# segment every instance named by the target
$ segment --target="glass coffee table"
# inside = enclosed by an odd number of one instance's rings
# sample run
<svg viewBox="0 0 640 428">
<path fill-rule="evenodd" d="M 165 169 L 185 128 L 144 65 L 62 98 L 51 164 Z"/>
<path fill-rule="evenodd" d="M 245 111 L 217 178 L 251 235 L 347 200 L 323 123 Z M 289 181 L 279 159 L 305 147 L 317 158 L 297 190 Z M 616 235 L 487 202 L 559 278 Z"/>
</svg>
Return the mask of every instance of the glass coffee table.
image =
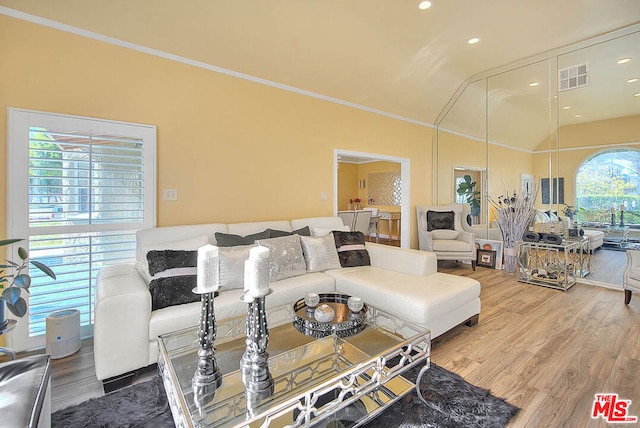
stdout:
<svg viewBox="0 0 640 428">
<path fill-rule="evenodd" d="M 335 333 L 319 338 L 300 332 L 294 322 L 297 318 L 293 303 L 268 310 L 269 344 L 267 349 L 269 369 L 274 381 L 274 393 L 256 406 L 248 406 L 240 368 L 240 360 L 245 350 L 245 316 L 217 320 L 216 363 L 222 373 L 222 385 L 215 390 L 215 395 L 199 406 L 194 403 L 192 380 L 198 361 L 197 352 L 196 327 L 159 336 L 158 370 L 163 380 L 176 427 L 274 426 L 283 427 L 309 426 L 320 422 L 324 425 L 337 420 L 343 427 L 357 426 L 369 420 L 417 386 L 400 375 L 413 366 L 429 367 L 430 347 L 430 330 L 371 306 L 367 307 L 365 320 L 352 335 L 345 337 Z"/>
</svg>

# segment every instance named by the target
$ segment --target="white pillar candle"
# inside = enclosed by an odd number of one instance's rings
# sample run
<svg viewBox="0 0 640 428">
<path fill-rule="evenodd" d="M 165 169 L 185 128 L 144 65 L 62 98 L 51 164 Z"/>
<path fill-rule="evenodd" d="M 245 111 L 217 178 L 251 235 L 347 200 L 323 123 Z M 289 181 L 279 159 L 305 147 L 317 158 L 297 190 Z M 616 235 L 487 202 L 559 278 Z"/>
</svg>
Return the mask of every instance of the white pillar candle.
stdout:
<svg viewBox="0 0 640 428">
<path fill-rule="evenodd" d="M 615 209 L 612 205 L 611 209 L 611 213 L 614 214 L 615 213 Z"/>
<path fill-rule="evenodd" d="M 624 211 L 624 204 L 620 204 L 620 211 Z"/>
<path fill-rule="evenodd" d="M 219 289 L 219 250 L 217 246 L 208 244 L 198 249 L 197 266 L 197 282 L 196 293 L 210 293 Z"/>
<path fill-rule="evenodd" d="M 246 293 L 253 297 L 259 297 L 267 295 L 269 290 L 269 260 L 270 250 L 267 248 L 262 246 L 258 246 L 250 249 L 249 258 L 245 261 L 244 278 L 244 288 Z"/>
</svg>

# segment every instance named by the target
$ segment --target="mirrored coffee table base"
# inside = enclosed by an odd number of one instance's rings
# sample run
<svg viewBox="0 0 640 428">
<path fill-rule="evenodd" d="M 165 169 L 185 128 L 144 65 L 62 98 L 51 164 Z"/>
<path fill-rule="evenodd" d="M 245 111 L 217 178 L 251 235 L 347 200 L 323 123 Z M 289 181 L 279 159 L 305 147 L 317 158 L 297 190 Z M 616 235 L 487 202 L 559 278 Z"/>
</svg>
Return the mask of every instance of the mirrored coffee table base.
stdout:
<svg viewBox="0 0 640 428">
<path fill-rule="evenodd" d="M 416 386 L 400 375 L 411 367 L 428 365 L 430 353 L 430 332 L 422 327 L 370 306 L 367 313 L 367 325 L 360 333 L 344 338 L 333 335 L 318 339 L 303 334 L 294 327 L 293 303 L 268 310 L 269 320 L 269 367 L 275 386 L 273 395 L 254 405 L 247 403 L 239 362 L 245 350 L 244 316 L 219 321 L 216 345 L 216 362 L 223 375 L 221 387 L 216 390 L 214 397 L 199 410 L 194 403 L 191 381 L 197 365 L 197 348 L 195 328 L 164 335 L 159 338 L 158 369 L 163 379 L 175 422 L 177 427 L 276 426 L 307 426 L 321 421 L 325 424 L 332 420 L 339 420 L 343 426 L 356 426 L 374 417 Z"/>
</svg>

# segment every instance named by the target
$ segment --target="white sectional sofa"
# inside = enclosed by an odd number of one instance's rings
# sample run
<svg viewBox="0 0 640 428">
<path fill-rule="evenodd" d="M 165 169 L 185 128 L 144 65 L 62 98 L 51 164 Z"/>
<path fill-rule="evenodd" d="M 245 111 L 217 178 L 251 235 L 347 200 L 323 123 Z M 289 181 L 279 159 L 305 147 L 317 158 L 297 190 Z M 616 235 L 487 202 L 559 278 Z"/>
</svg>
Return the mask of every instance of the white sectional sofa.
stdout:
<svg viewBox="0 0 640 428">
<path fill-rule="evenodd" d="M 105 387 L 136 370 L 156 362 L 158 349 L 157 337 L 162 334 L 197 325 L 200 312 L 200 301 L 153 310 L 148 280 L 140 268 L 144 265 L 145 249 L 154 248 L 193 250 L 207 242 L 216 244 L 215 232 L 244 236 L 270 229 L 291 232 L 308 225 L 313 235 L 321 235 L 345 228 L 338 217 L 318 217 L 297 220 L 231 224 L 209 224 L 155 228 L 138 231 L 137 236 L 138 260 L 134 263 L 121 264 L 104 268 L 98 274 L 95 307 L 94 352 L 96 377 L 105 382 Z M 300 299 L 308 292 L 342 291 L 347 294 L 361 296 L 364 301 L 427 327 L 435 337 L 462 323 L 472 325 L 477 322 L 480 310 L 480 283 L 474 279 L 437 272 L 437 262 L 434 253 L 388 246 L 367 242 L 365 247 L 370 258 L 370 266 L 338 268 L 298 275 L 270 283 L 273 293 L 266 298 L 267 309 Z M 222 289 L 214 301 L 216 319 L 222 319 L 246 313 L 246 304 L 240 300 L 243 289 L 232 289 L 224 291 Z"/>
<path fill-rule="evenodd" d="M 604 243 L 604 232 L 595 228 L 590 228 L 584 227 L 582 228 L 584 236 L 588 239 L 588 249 L 591 254 L 597 249 L 601 247 Z M 555 213 L 543 211 L 538 209 L 537 208 L 535 220 L 538 223 L 546 223 L 556 221 L 563 222 L 563 227 L 566 231 L 568 227 L 566 218 L 561 221 Z"/>
</svg>

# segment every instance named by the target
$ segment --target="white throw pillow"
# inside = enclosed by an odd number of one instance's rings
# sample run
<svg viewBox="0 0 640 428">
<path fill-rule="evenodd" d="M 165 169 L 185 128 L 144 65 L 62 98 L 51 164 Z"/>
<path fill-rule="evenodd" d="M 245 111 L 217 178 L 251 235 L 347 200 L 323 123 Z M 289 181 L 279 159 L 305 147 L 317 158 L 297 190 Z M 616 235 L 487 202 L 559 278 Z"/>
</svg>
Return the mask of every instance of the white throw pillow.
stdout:
<svg viewBox="0 0 640 428">
<path fill-rule="evenodd" d="M 436 230 L 431 231 L 433 240 L 434 239 L 443 240 L 454 240 L 458 238 L 459 232 L 454 230 L 440 229 Z"/>
<path fill-rule="evenodd" d="M 334 269 L 341 268 L 333 234 L 327 234 L 323 236 L 315 237 L 300 236 L 301 243 L 308 272 L 315 272 L 324 271 L 330 269 Z"/>
<path fill-rule="evenodd" d="M 221 290 L 240 289 L 244 289 L 244 268 L 245 262 L 249 257 L 250 249 L 256 246 L 256 244 L 231 247 L 225 247 L 219 248 L 219 278 Z"/>
<path fill-rule="evenodd" d="M 208 238 L 205 234 L 197 237 L 185 240 L 165 243 L 151 244 L 138 248 L 136 262 L 136 267 L 145 280 L 148 285 L 151 281 L 151 276 L 149 272 L 147 257 L 148 252 L 154 250 L 196 250 L 202 246 L 208 244 Z"/>
<path fill-rule="evenodd" d="M 345 226 L 340 227 L 328 228 L 317 228 L 315 227 L 311 228 L 312 237 L 313 236 L 317 237 L 320 236 L 324 236 L 330 234 L 333 230 L 339 231 L 343 231 L 347 232 L 350 231 L 350 227 L 345 225 Z"/>
<path fill-rule="evenodd" d="M 306 273 L 306 264 L 301 248 L 299 235 L 288 236 L 261 240 L 256 241 L 256 244 L 269 248 L 270 252 L 269 261 L 269 278 L 270 282 L 278 281 L 287 278 L 302 275 Z"/>
</svg>

